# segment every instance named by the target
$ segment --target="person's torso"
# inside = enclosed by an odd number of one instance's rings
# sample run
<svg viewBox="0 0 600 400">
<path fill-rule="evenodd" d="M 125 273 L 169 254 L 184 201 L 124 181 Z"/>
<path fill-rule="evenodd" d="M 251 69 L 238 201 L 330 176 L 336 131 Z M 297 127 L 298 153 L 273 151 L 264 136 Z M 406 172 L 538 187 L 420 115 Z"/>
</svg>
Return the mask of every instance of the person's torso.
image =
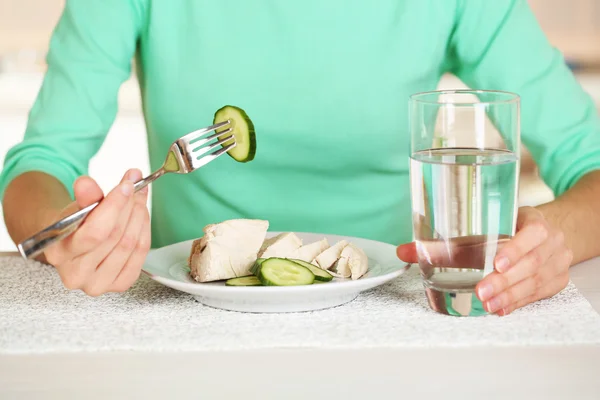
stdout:
<svg viewBox="0 0 600 400">
<path fill-rule="evenodd" d="M 272 230 L 321 232 L 357 236 L 395 243 L 411 240 L 410 200 L 408 178 L 409 153 L 408 98 L 411 93 L 434 89 L 443 72 L 448 40 L 454 20 L 454 1 L 383 0 L 376 2 L 332 0 L 309 0 L 301 2 L 268 1 L 179 0 L 171 2 L 153 1 L 140 41 L 143 99 L 147 123 L 152 169 L 159 167 L 170 144 L 183 134 L 211 124 L 216 110 L 228 103 L 245 109 L 256 127 L 257 151 L 255 160 L 245 165 L 224 156 L 190 175 L 168 175 L 154 184 L 153 209 L 153 246 L 160 246 L 200 236 L 203 225 L 233 218 L 258 218 L 270 220 Z"/>
</svg>

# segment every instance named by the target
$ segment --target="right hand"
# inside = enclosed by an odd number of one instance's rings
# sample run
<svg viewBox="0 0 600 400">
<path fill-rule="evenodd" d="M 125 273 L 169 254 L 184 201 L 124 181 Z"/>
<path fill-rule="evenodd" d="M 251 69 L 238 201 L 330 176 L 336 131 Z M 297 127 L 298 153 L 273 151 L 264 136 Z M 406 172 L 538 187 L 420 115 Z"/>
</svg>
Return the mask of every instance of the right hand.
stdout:
<svg viewBox="0 0 600 400">
<path fill-rule="evenodd" d="M 150 248 L 150 218 L 146 203 L 148 195 L 147 187 L 134 194 L 133 183 L 142 178 L 140 170 L 132 169 L 127 172 L 119 185 L 105 197 L 97 183 L 89 177 L 81 177 L 74 184 L 76 202 L 61 212 L 60 218 L 102 199 L 100 203 L 87 217 L 74 233 L 61 241 L 49 247 L 45 252 L 45 258 L 51 265 L 55 266 L 66 288 L 71 289 L 80 289 L 91 296 L 98 296 L 107 292 L 122 292 L 128 289 L 139 277 L 144 260 Z"/>
</svg>

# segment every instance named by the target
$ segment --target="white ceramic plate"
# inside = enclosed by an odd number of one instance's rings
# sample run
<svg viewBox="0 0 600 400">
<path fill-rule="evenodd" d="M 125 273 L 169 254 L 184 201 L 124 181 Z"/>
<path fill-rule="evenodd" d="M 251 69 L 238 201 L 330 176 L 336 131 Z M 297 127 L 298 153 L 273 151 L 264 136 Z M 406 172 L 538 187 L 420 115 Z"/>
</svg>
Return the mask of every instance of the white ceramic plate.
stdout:
<svg viewBox="0 0 600 400">
<path fill-rule="evenodd" d="M 369 270 L 362 278 L 353 281 L 349 279 L 334 279 L 330 283 L 287 287 L 228 287 L 222 282 L 198 283 L 190 277 L 187 261 L 191 247 L 192 241 L 183 242 L 153 250 L 148 255 L 142 270 L 156 281 L 169 287 L 191 294 L 200 302 L 208 306 L 232 311 L 266 313 L 273 312 L 298 312 L 325 309 L 346 303 L 356 298 L 360 292 L 379 286 L 399 276 L 408 269 L 408 265 L 397 258 L 395 247 L 389 244 L 358 238 L 319 234 L 297 233 L 304 243 L 309 243 L 326 238 L 331 245 L 343 239 L 355 244 L 364 250 L 369 259 Z M 275 236 L 279 232 L 270 232 L 267 237 Z"/>
</svg>

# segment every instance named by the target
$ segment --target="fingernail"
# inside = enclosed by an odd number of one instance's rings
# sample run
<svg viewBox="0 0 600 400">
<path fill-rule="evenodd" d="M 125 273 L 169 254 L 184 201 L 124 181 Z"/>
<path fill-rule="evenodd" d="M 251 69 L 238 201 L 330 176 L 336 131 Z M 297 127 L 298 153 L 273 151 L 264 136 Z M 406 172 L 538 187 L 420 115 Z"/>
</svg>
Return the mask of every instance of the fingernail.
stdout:
<svg viewBox="0 0 600 400">
<path fill-rule="evenodd" d="M 138 191 L 140 192 L 138 193 L 147 194 L 149 189 L 148 186 L 146 186 L 144 187 Z"/>
<path fill-rule="evenodd" d="M 128 196 L 132 194 L 133 190 L 133 186 L 131 182 L 125 182 L 119 186 L 122 194 L 126 196 Z"/>
<path fill-rule="evenodd" d="M 501 273 L 502 273 L 506 272 L 509 268 L 510 264 L 509 259 L 506 257 L 502 256 L 498 258 L 497 257 L 495 264 L 496 270 Z"/>
<path fill-rule="evenodd" d="M 484 284 L 478 288 L 478 294 L 479 298 L 481 301 L 485 301 L 492 296 L 493 292 L 493 288 L 491 284 Z"/>
<path fill-rule="evenodd" d="M 488 312 L 492 313 L 499 309 L 502 305 L 500 300 L 496 297 L 497 298 L 492 298 L 487 304 L 487 306 Z"/>
<path fill-rule="evenodd" d="M 140 175 L 139 171 L 134 169 L 128 172 L 127 180 L 128 180 L 135 183 L 136 182 L 141 178 L 141 173 Z"/>
</svg>

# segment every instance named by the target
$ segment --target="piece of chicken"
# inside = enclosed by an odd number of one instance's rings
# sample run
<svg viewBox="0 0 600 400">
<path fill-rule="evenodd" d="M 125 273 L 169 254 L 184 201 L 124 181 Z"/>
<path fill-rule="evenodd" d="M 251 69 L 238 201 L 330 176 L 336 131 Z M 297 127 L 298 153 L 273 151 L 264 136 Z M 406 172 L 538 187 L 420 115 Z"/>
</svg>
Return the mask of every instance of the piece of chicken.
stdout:
<svg viewBox="0 0 600 400">
<path fill-rule="evenodd" d="M 285 233 L 282 233 L 272 238 L 265 240 L 258 254 L 258 258 L 270 258 L 274 257 L 287 258 L 302 246 L 302 240 L 294 233 L 289 232 Z"/>
<path fill-rule="evenodd" d="M 208 225 L 203 229 L 204 233 L 203 237 L 194 241 L 188 261 L 193 279 L 199 282 L 206 282 L 227 279 L 249 275 L 249 270 L 256 260 L 259 251 L 264 241 L 269 225 L 268 221 L 243 219 L 236 219 Z"/>
<path fill-rule="evenodd" d="M 339 259 L 333 268 L 333 272 L 341 277 L 346 278 L 350 277 L 354 280 L 358 279 L 366 273 L 368 269 L 368 259 L 363 250 L 351 243 L 349 243 L 342 251 Z"/>
<path fill-rule="evenodd" d="M 310 263 L 312 261 L 320 254 L 329 248 L 329 243 L 325 238 L 320 241 L 308 244 L 298 248 L 287 257 L 288 258 L 300 260 Z"/>
<path fill-rule="evenodd" d="M 312 263 L 322 269 L 328 270 L 337 262 L 340 257 L 342 251 L 349 243 L 345 240 L 341 240 L 321 253 L 314 259 Z"/>
<path fill-rule="evenodd" d="M 329 272 L 335 277 L 344 278 L 350 278 L 352 273 L 348 261 L 350 260 L 346 257 L 343 257 L 340 253 L 340 257 L 337 261 L 333 266 Z M 348 248 L 346 246 L 344 249 Z"/>
</svg>

